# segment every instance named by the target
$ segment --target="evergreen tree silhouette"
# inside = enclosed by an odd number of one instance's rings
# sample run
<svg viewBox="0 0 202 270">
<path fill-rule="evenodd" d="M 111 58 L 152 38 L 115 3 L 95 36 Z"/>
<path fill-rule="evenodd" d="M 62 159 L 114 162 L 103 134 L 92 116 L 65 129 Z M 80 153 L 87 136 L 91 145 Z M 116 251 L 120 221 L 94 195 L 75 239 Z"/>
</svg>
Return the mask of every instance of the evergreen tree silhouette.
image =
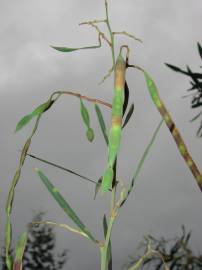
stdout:
<svg viewBox="0 0 202 270">
<path fill-rule="evenodd" d="M 29 227 L 28 239 L 23 258 L 23 270 L 58 270 L 62 269 L 67 260 L 67 254 L 68 250 L 66 249 L 56 255 L 54 251 L 56 242 L 55 234 L 53 228 L 46 224 L 38 224 Z M 0 270 L 7 270 L 5 263 L 5 247 L 1 250 L 3 251 L 1 257 Z M 42 218 L 46 213 L 41 211 L 33 216 L 32 222 L 37 221 L 42 221 Z M 11 249 L 11 254 L 14 255 L 13 249 Z"/>
</svg>

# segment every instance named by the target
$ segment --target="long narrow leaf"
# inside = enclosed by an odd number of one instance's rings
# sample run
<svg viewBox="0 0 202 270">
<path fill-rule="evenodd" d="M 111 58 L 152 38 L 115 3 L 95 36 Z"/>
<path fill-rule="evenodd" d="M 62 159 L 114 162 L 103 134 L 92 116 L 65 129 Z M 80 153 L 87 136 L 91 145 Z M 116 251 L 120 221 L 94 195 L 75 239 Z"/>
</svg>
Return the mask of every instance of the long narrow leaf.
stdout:
<svg viewBox="0 0 202 270">
<path fill-rule="evenodd" d="M 99 45 L 91 46 L 76 48 L 61 47 L 59 46 L 51 46 L 52 48 L 58 51 L 63 52 L 70 52 L 78 50 L 87 49 L 92 49 L 101 47 L 101 42 Z"/>
<path fill-rule="evenodd" d="M 128 112 L 124 121 L 124 123 L 122 127 L 122 129 L 126 126 L 130 119 L 134 111 L 134 103 L 132 103 Z"/>
<path fill-rule="evenodd" d="M 125 113 L 128 105 L 129 97 L 129 90 L 126 80 L 125 82 L 124 93 L 124 97 L 123 112 L 123 117 Z"/>
<path fill-rule="evenodd" d="M 27 232 L 25 232 L 21 234 L 18 240 L 15 251 L 15 259 L 13 267 L 13 270 L 22 270 L 22 261 L 25 249 L 25 248 L 27 241 Z"/>
<path fill-rule="evenodd" d="M 46 187 L 53 197 L 57 202 L 59 205 L 63 210 L 69 217 L 89 238 L 90 239 L 94 242 L 96 243 L 96 241 L 95 239 L 83 223 L 71 207 L 63 197 L 60 193 L 49 180 L 43 173 L 43 172 L 36 168 L 35 170 Z"/>
<path fill-rule="evenodd" d="M 21 129 L 31 121 L 34 116 L 31 114 L 29 114 L 25 116 L 17 123 L 16 127 L 15 132 L 19 131 Z"/>
<path fill-rule="evenodd" d="M 155 132 L 154 132 L 152 137 L 143 154 L 139 162 L 136 170 L 132 179 L 131 183 L 127 192 L 127 194 L 124 200 L 121 204 L 121 206 L 124 204 L 131 192 L 134 186 L 136 180 L 142 167 L 147 156 L 152 146 L 159 131 L 161 126 L 164 121 L 163 118 L 155 130 Z"/>
<path fill-rule="evenodd" d="M 104 137 L 106 143 L 108 146 L 108 138 L 106 130 L 106 127 L 103 116 L 102 117 L 102 113 L 98 105 L 96 104 L 95 103 L 95 108 L 99 123 Z"/>
</svg>

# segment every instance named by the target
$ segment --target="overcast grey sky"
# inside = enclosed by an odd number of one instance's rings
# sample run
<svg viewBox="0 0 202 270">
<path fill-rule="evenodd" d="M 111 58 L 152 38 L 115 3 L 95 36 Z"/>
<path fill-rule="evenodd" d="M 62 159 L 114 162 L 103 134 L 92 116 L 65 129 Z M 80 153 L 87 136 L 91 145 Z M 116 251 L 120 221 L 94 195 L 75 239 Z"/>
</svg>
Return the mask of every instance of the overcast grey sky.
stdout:
<svg viewBox="0 0 202 270">
<path fill-rule="evenodd" d="M 59 0 L 24 0 L 12 1 L 0 0 L 0 121 L 1 125 L 0 148 L 0 168 L 1 244 L 3 243 L 3 230 L 5 218 L 4 209 L 7 191 L 18 164 L 19 152 L 31 130 L 33 123 L 18 133 L 14 134 L 15 127 L 20 118 L 45 101 L 54 90 L 74 90 L 82 94 L 111 101 L 113 93 L 113 80 L 112 76 L 99 87 L 98 83 L 111 66 L 111 52 L 104 42 L 101 49 L 80 51 L 67 54 L 60 53 L 52 49 L 49 45 L 73 47 L 89 46 L 97 43 L 97 32 L 88 26 L 77 26 L 80 21 L 104 18 L 104 0 Z M 195 114 L 189 107 L 189 99 L 181 99 L 189 85 L 188 79 L 166 68 L 164 64 L 166 62 L 182 67 L 188 64 L 196 70 L 201 65 L 196 46 L 197 41 L 202 42 L 201 32 L 202 10 L 202 0 L 152 0 L 109 1 L 109 13 L 112 29 L 116 31 L 127 30 L 143 40 L 143 45 L 123 36 L 116 37 L 116 53 L 122 44 L 128 44 L 131 50 L 130 61 L 147 69 L 158 85 L 160 94 L 171 114 L 197 164 L 202 167 L 201 149 L 202 140 L 195 137 L 197 123 L 188 123 Z M 202 251 L 202 235 L 201 231 L 202 221 L 201 209 L 202 197 L 193 177 L 178 152 L 175 144 L 167 128 L 163 126 L 138 178 L 135 191 L 131 195 L 127 203 L 120 212 L 112 236 L 114 269 L 119 270 L 129 254 L 131 254 L 144 234 L 164 235 L 170 237 L 179 233 L 181 224 L 192 230 L 192 246 Z M 85 137 L 85 131 L 79 111 L 79 99 L 65 95 L 42 118 L 38 131 L 31 145 L 30 152 L 79 172 L 96 180 L 101 176 L 106 166 L 107 152 L 97 121 L 93 106 L 86 103 L 90 111 L 92 126 L 95 131 L 95 140 L 90 144 Z M 12 215 L 14 239 L 25 227 L 32 217 L 32 210 L 42 209 L 48 211 L 47 218 L 60 223 L 72 224 L 50 195 L 33 171 L 33 167 L 39 167 L 55 184 L 82 219 L 98 238 L 102 238 L 102 216 L 107 212 L 109 201 L 108 195 L 93 200 L 94 187 L 69 174 L 27 158 L 16 193 Z M 130 105 L 133 101 L 135 105 L 134 116 L 123 133 L 118 165 L 118 172 L 128 185 L 138 162 L 154 130 L 161 118 L 150 100 L 142 74 L 131 69 L 127 71 L 127 80 L 130 90 Z M 88 269 L 99 269 L 99 253 L 88 241 L 65 231 L 57 229 L 58 241 L 58 249 L 63 247 L 70 248 L 69 260 L 65 269 L 71 270 Z M 108 128 L 110 124 L 110 110 L 102 108 Z M 102 25 L 102 31 L 107 29 Z"/>
</svg>

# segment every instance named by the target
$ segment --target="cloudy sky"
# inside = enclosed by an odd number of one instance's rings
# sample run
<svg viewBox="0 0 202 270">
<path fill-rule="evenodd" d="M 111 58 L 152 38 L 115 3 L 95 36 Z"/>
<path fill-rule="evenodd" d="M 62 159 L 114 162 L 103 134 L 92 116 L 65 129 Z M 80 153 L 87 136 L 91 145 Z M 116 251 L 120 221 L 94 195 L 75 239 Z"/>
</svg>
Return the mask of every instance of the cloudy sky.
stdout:
<svg viewBox="0 0 202 270">
<path fill-rule="evenodd" d="M 19 152 L 32 129 L 33 122 L 18 133 L 14 133 L 15 126 L 21 117 L 30 112 L 37 106 L 47 100 L 48 96 L 55 90 L 71 90 L 111 102 L 113 93 L 113 77 L 108 78 L 101 86 L 97 84 L 111 66 L 111 52 L 104 41 L 101 49 L 78 51 L 67 54 L 60 53 L 52 49 L 49 45 L 75 47 L 97 45 L 97 32 L 89 26 L 78 26 L 79 22 L 94 19 L 104 19 L 105 13 L 104 0 L 50 0 L 24 0 L 12 1 L 0 0 L 0 121 L 1 125 L 0 148 L 0 170 L 1 246 L 3 242 L 3 230 L 5 218 L 4 210 L 7 192 L 18 163 Z M 198 123 L 188 123 L 196 112 L 189 108 L 190 99 L 181 99 L 189 85 L 188 79 L 168 69 L 163 63 L 168 62 L 184 68 L 187 63 L 195 70 L 201 65 L 196 46 L 198 41 L 202 43 L 201 36 L 202 2 L 198 0 L 191 1 L 185 0 L 124 0 L 109 1 L 109 15 L 113 31 L 127 31 L 144 40 L 141 44 L 123 36 L 116 37 L 116 54 L 123 43 L 130 46 L 130 62 L 141 66 L 148 70 L 158 85 L 160 94 L 171 114 L 197 164 L 202 168 L 202 160 L 200 152 L 202 141 L 195 136 Z M 202 220 L 201 209 L 202 197 L 194 179 L 178 152 L 175 144 L 167 128 L 163 126 L 138 178 L 135 189 L 125 206 L 121 210 L 112 234 L 114 269 L 121 269 L 122 264 L 127 261 L 127 256 L 132 253 L 143 235 L 149 233 L 158 236 L 172 237 L 180 233 L 180 227 L 183 223 L 187 228 L 192 230 L 192 245 L 195 250 L 202 250 L 202 236 L 201 232 Z M 106 166 L 107 150 L 99 128 L 93 106 L 86 103 L 90 113 L 92 126 L 95 132 L 95 139 L 93 143 L 87 142 L 79 108 L 79 101 L 76 97 L 64 96 L 43 116 L 29 152 L 69 168 L 96 180 L 101 176 Z M 99 196 L 93 201 L 94 186 L 60 170 L 27 158 L 20 181 L 17 186 L 12 215 L 14 239 L 22 232 L 32 217 L 33 211 L 41 209 L 47 212 L 47 218 L 56 222 L 72 224 L 50 195 L 33 171 L 34 166 L 42 169 L 67 199 L 84 222 L 98 238 L 102 239 L 102 218 L 104 213 L 108 213 L 109 195 Z M 139 160 L 161 118 L 151 101 L 141 73 L 130 68 L 126 76 L 130 91 L 130 104 L 134 101 L 135 109 L 133 117 L 123 133 L 118 163 L 118 173 L 128 185 Z M 68 270 L 91 269 L 99 269 L 99 253 L 89 241 L 57 228 L 58 249 L 65 247 L 70 249 L 68 265 Z M 110 124 L 110 110 L 101 107 L 108 128 Z M 99 25 L 103 31 L 108 31 L 104 25 Z"/>
</svg>

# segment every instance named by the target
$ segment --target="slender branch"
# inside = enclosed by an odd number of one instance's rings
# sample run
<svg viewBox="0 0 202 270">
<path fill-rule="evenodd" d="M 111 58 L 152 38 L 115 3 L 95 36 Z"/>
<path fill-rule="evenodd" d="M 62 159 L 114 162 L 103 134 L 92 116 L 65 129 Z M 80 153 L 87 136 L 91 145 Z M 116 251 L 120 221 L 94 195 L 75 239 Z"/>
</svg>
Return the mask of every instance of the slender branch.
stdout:
<svg viewBox="0 0 202 270">
<path fill-rule="evenodd" d="M 98 27 L 98 26 L 94 24 L 94 21 L 85 21 L 87 22 L 82 22 L 78 24 L 80 25 L 84 25 L 86 24 L 91 26 L 96 29 L 100 36 L 107 42 L 110 47 L 111 47 L 111 43 L 107 38 L 103 32 L 101 32 L 101 31 Z M 106 22 L 106 20 L 102 20 L 104 21 L 96 21 L 99 22 Z"/>
<path fill-rule="evenodd" d="M 77 97 L 88 101 L 92 103 L 98 103 L 107 107 L 111 109 L 112 107 L 112 105 L 111 104 L 106 102 L 102 100 L 97 99 L 90 97 L 82 95 L 79 93 L 71 91 L 55 91 L 52 95 L 52 96 L 56 94 L 60 95 L 59 96 L 63 94 L 67 95 L 71 95 Z"/>
<path fill-rule="evenodd" d="M 113 34 L 111 30 L 111 27 L 109 21 L 108 8 L 108 4 L 107 0 L 105 0 L 105 6 L 106 18 L 106 22 L 109 32 L 111 40 L 111 49 L 112 55 L 113 69 L 115 66 L 115 60 L 114 45 L 114 38 Z"/>
<path fill-rule="evenodd" d="M 117 32 L 112 32 L 113 35 L 118 34 L 125 35 L 129 37 L 135 39 L 133 40 L 138 41 L 142 43 L 144 42 L 140 39 L 138 37 L 137 39 L 134 35 L 127 33 L 129 32 L 124 31 L 121 31 Z"/>
<path fill-rule="evenodd" d="M 52 225 L 53 226 L 63 228 L 77 234 L 79 234 L 89 239 L 88 235 L 83 232 L 80 230 L 74 228 L 66 224 L 55 223 L 55 222 L 50 221 L 46 220 L 48 221 L 34 221 L 28 224 L 28 227 L 30 227 L 37 224 L 37 225 L 42 224 Z"/>
</svg>

